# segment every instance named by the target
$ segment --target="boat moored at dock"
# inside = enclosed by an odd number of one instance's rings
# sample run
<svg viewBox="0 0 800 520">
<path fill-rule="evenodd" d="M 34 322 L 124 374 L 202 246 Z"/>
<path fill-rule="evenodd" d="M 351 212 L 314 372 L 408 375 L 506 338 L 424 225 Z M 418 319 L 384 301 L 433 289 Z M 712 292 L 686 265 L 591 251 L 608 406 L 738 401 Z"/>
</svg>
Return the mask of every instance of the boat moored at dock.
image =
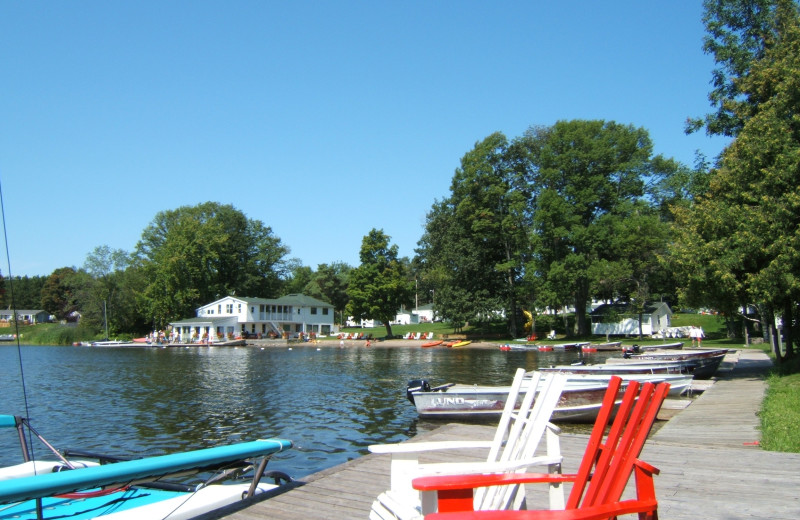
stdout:
<svg viewBox="0 0 800 520">
<path fill-rule="evenodd" d="M 510 390 L 509 386 L 472 385 L 466 384 L 447 384 L 432 388 L 425 380 L 415 380 L 408 383 L 406 394 L 421 418 L 456 419 L 474 419 L 491 418 L 497 416 L 502 412 Z M 575 422 L 590 422 L 594 420 L 601 406 L 603 397 L 608 386 L 611 375 L 595 374 L 569 374 L 566 386 L 552 417 L 552 421 Z M 676 386 L 671 395 L 678 395 L 691 387 L 692 376 L 682 374 L 630 374 L 623 377 L 623 388 L 630 380 L 659 382 L 666 381 Z M 526 379 L 531 380 L 531 372 Z"/>
</svg>

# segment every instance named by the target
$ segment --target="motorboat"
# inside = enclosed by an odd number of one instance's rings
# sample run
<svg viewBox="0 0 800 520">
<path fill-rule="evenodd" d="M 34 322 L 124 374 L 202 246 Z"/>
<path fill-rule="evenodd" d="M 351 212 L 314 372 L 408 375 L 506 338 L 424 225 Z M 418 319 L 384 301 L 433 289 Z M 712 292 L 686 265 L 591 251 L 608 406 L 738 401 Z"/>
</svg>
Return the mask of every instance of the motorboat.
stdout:
<svg viewBox="0 0 800 520">
<path fill-rule="evenodd" d="M 450 383 L 434 387 L 424 380 L 412 380 L 407 384 L 406 395 L 416 408 L 420 417 L 430 419 L 483 419 L 495 417 L 502 413 L 510 388 L 506 386 L 455 384 Z M 565 387 L 551 420 L 558 422 L 593 422 L 602 404 L 602 399 L 608 386 L 611 375 L 594 374 L 570 374 Z M 674 396 L 690 389 L 692 377 L 684 374 L 664 374 L 631 374 L 623 377 L 623 389 L 630 380 L 661 382 L 667 381 L 676 386 Z"/>
<path fill-rule="evenodd" d="M 649 364 L 655 362 L 674 362 L 680 365 L 685 372 L 693 375 L 695 379 L 708 379 L 714 375 L 729 349 L 684 349 L 680 350 L 649 351 L 638 354 L 628 354 L 621 358 L 608 358 L 605 364 Z"/>
</svg>

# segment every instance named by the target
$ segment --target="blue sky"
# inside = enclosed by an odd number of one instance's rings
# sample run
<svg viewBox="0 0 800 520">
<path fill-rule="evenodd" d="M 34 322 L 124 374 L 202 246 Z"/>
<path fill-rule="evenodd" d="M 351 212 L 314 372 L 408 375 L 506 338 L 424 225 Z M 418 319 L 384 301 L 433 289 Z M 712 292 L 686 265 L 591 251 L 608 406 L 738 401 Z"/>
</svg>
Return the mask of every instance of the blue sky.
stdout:
<svg viewBox="0 0 800 520">
<path fill-rule="evenodd" d="M 403 256 L 412 257 L 431 203 L 448 195 L 451 178 L 462 156 L 478 141 L 499 130 L 512 139 L 531 126 L 573 119 L 605 119 L 648 129 L 656 152 L 692 165 L 696 149 L 714 158 L 727 141 L 683 132 L 685 118 L 710 112 L 707 96 L 713 61 L 702 52 L 702 2 L 648 1 L 407 1 L 401 2 L 361 1 L 143 1 L 0 2 L 0 168 L 12 275 L 47 275 L 60 266 L 82 266 L 88 253 L 101 244 L 133 252 L 142 232 L 158 212 L 208 201 L 229 204 L 268 226 L 306 266 L 342 261 L 357 266 L 361 239 L 373 228 L 384 229 Z M 9 274 L 3 258 L 2 275 Z"/>
</svg>

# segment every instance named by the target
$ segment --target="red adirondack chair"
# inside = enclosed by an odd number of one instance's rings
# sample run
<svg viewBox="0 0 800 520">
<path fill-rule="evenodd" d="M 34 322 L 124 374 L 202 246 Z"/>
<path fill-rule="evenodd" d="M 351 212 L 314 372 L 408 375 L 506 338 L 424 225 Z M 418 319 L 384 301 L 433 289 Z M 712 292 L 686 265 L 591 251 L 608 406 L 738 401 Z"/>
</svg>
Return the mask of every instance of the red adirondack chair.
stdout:
<svg viewBox="0 0 800 520">
<path fill-rule="evenodd" d="M 551 520 L 606 519 L 625 514 L 638 513 L 640 520 L 657 520 L 657 503 L 652 476 L 659 473 L 658 469 L 638 459 L 645 442 L 669 388 L 669 383 L 652 384 L 630 381 L 615 415 L 614 408 L 622 381 L 615 376 L 611 381 L 577 473 L 573 474 L 553 474 L 519 473 L 421 477 L 413 480 L 413 487 L 421 491 L 423 501 L 438 501 L 438 513 L 425 516 L 431 520 L 459 519 L 502 520 L 544 519 Z M 474 488 L 511 484 L 548 483 L 572 481 L 573 485 L 564 510 L 521 511 L 472 511 Z M 636 499 L 620 500 L 632 472 L 636 477 Z M 603 439 L 612 414 L 614 420 Z"/>
</svg>

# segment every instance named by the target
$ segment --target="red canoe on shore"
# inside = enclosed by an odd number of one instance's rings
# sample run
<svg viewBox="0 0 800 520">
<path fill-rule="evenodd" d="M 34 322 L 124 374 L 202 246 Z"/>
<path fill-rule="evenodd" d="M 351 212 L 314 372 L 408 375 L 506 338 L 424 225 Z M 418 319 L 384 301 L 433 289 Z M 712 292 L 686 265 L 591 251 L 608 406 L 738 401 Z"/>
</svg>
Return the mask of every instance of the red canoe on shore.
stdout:
<svg viewBox="0 0 800 520">
<path fill-rule="evenodd" d="M 429 348 L 437 346 L 442 344 L 443 343 L 442 339 L 437 341 L 432 341 L 424 343 L 420 346 L 423 348 Z"/>
</svg>

